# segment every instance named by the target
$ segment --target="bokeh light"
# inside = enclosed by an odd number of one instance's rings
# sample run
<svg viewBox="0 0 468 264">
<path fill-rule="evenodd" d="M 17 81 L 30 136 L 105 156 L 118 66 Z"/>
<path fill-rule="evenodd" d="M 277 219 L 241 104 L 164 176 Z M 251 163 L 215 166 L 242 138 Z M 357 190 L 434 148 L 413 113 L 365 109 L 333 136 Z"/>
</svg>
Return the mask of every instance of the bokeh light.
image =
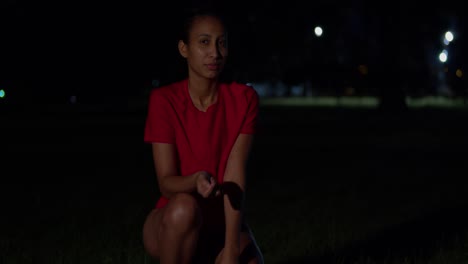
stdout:
<svg viewBox="0 0 468 264">
<path fill-rule="evenodd" d="M 318 37 L 319 37 L 323 34 L 323 30 L 320 26 L 316 26 L 314 30 L 315 35 Z"/>
<path fill-rule="evenodd" d="M 448 31 L 445 33 L 445 39 L 449 42 L 451 42 L 454 38 L 454 36 L 452 32 Z"/>
<path fill-rule="evenodd" d="M 439 60 L 444 63 L 447 61 L 448 57 L 448 52 L 445 50 L 443 50 L 439 55 Z"/>
</svg>

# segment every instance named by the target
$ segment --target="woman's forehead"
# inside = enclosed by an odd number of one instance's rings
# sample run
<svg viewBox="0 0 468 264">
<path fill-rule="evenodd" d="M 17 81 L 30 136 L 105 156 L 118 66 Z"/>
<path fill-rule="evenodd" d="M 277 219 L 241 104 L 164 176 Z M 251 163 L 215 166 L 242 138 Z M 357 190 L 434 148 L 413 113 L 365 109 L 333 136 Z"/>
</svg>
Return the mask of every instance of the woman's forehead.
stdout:
<svg viewBox="0 0 468 264">
<path fill-rule="evenodd" d="M 225 33 L 225 28 L 221 20 L 216 17 L 212 16 L 199 16 L 201 17 L 196 17 L 193 21 L 193 23 L 191 29 L 191 33 L 197 35 L 224 35 Z"/>
</svg>

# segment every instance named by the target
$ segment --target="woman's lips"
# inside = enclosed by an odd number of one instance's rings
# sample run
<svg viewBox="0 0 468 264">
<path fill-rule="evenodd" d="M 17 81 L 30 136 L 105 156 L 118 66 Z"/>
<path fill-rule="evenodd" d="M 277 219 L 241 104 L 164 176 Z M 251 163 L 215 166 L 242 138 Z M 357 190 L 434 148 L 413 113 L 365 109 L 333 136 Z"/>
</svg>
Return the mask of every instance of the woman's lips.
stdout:
<svg viewBox="0 0 468 264">
<path fill-rule="evenodd" d="M 218 64 L 208 64 L 206 65 L 209 70 L 211 70 L 215 71 L 219 69 L 220 65 Z"/>
</svg>

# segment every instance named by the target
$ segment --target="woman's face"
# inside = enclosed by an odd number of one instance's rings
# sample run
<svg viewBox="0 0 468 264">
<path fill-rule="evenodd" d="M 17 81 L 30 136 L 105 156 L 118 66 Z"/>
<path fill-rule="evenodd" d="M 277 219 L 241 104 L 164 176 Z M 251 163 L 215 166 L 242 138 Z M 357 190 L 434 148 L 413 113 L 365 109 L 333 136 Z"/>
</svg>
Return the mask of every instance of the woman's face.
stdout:
<svg viewBox="0 0 468 264">
<path fill-rule="evenodd" d="M 188 38 L 188 43 L 184 43 L 183 40 L 179 41 L 179 51 L 182 56 L 187 59 L 189 71 L 189 75 L 197 75 L 203 78 L 212 79 L 217 78 L 224 67 L 228 53 L 227 42 L 227 34 L 222 23 L 218 18 L 210 16 L 202 16 L 194 19 Z"/>
</svg>

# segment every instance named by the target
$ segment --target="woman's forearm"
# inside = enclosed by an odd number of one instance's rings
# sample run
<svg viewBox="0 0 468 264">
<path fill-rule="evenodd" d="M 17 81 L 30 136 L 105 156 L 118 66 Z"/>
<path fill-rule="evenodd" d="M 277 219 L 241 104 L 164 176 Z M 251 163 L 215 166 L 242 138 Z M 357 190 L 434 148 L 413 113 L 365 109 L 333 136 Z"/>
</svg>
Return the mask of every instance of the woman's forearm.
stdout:
<svg viewBox="0 0 468 264">
<path fill-rule="evenodd" d="M 252 139 L 252 135 L 241 134 L 238 137 L 232 149 L 227 163 L 223 182 L 221 188 L 223 194 L 225 213 L 225 226 L 226 224 L 225 246 L 224 250 L 234 252 L 237 257 L 240 253 L 240 238 L 241 226 L 243 219 L 243 213 L 246 184 L 246 163 Z"/>
<path fill-rule="evenodd" d="M 236 255 L 240 255 L 240 238 L 242 215 L 242 208 L 235 208 L 231 202 L 231 201 L 227 194 L 224 195 L 225 219 L 226 228 L 225 233 L 225 252 L 228 253 L 228 252 Z"/>
<path fill-rule="evenodd" d="M 226 231 L 225 229 L 225 250 L 233 253 L 234 254 L 239 254 L 240 248 L 240 235 L 243 215 L 244 193 L 244 174 L 241 178 L 232 178 L 228 177 L 231 181 L 227 181 L 222 184 L 222 190 L 224 203 Z"/>
<path fill-rule="evenodd" d="M 167 176 L 161 179 L 160 185 L 160 189 L 163 196 L 167 198 L 171 198 L 174 194 L 182 192 L 185 193 L 190 193 L 196 191 L 196 174 L 197 173 L 185 176 Z"/>
</svg>

